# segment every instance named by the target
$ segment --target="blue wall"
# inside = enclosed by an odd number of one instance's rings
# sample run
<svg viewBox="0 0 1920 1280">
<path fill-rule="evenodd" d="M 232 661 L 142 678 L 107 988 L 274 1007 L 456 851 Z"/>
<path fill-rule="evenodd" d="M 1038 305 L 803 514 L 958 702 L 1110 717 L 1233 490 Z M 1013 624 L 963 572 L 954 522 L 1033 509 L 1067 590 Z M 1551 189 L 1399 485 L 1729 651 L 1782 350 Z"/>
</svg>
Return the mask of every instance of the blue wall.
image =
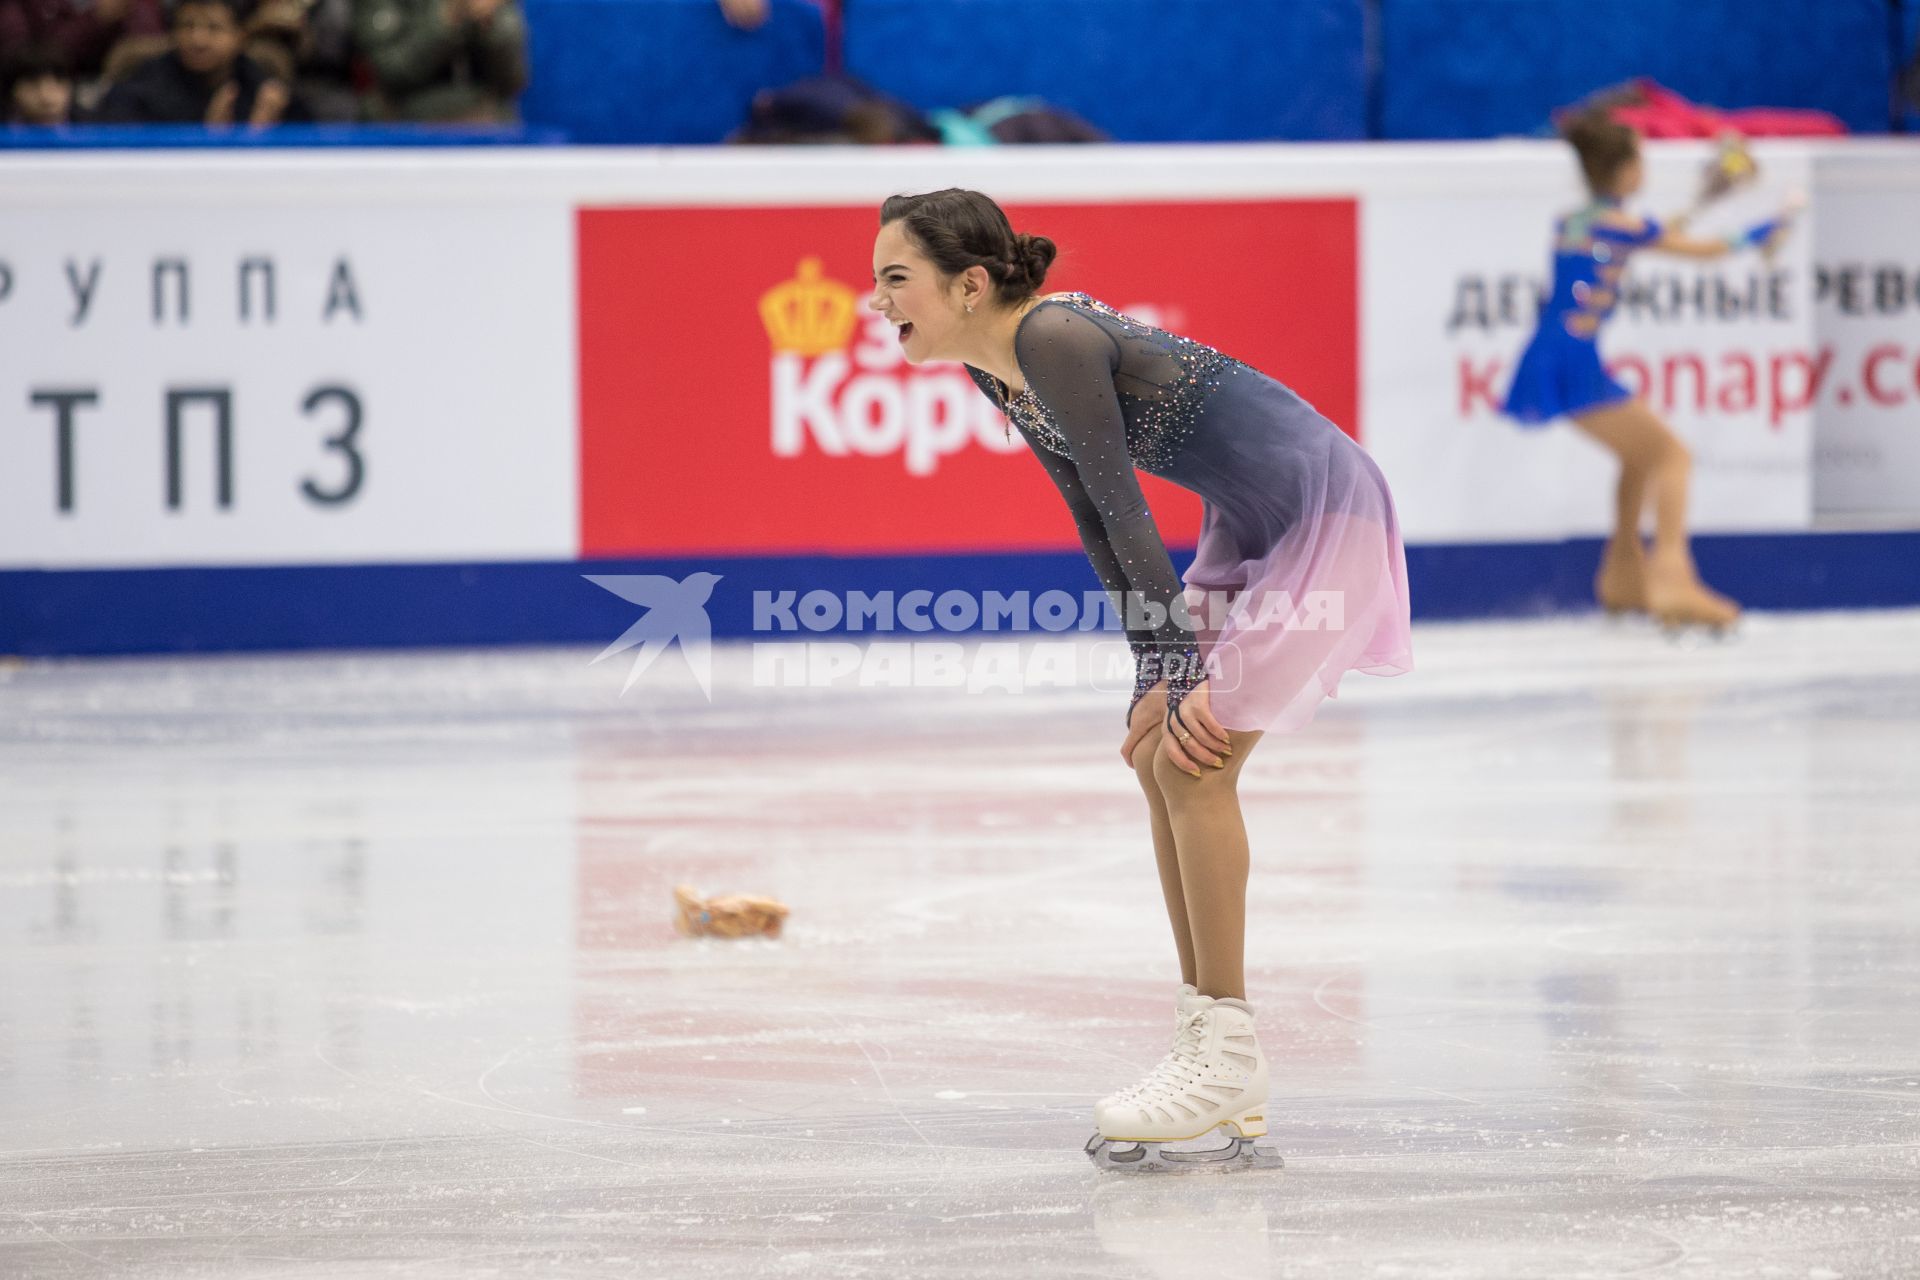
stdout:
<svg viewBox="0 0 1920 1280">
<path fill-rule="evenodd" d="M 1009 94 L 1037 94 L 1078 113 L 1123 141 L 1480 137 L 1541 131 L 1553 109 L 1609 84 L 1644 75 L 1711 105 L 1819 108 L 1837 115 L 1856 131 L 1885 132 L 1890 124 L 1888 81 L 1920 33 L 1919 0 L 1347 0 L 845 0 L 846 70 L 926 110 Z M 754 91 L 822 70 L 825 38 L 819 12 L 803 0 L 774 0 L 774 20 L 759 32 L 727 28 L 713 0 L 526 0 L 534 45 L 526 118 L 588 142 L 711 143 L 741 124 Z"/>
<path fill-rule="evenodd" d="M 770 20 L 757 31 L 743 32 L 726 25 L 714 0 L 524 0 L 530 32 L 531 84 L 521 103 L 528 123 L 562 128 L 577 143 L 713 144 L 746 121 L 748 105 L 756 91 L 822 72 L 826 37 L 819 9 L 803 0 L 773 0 Z"/>
<path fill-rule="evenodd" d="M 1920 49 L 1920 0 L 1896 0 L 1900 7 L 1897 17 L 1893 61 L 1896 72 L 1905 67 Z M 1898 109 L 1897 121 L 1906 132 L 1920 132 L 1920 105 L 1902 103 Z"/>
<path fill-rule="evenodd" d="M 1466 138 L 1533 132 L 1546 124 L 1549 111 L 1606 85 L 1647 75 L 1695 100 L 1725 107 L 1765 106 L 1824 109 L 1859 131 L 1885 131 L 1888 126 L 1888 86 L 1894 59 L 1887 0 L 1818 0 L 1814 3 L 1746 0 L 1380 0 L 1382 134 L 1390 138 Z"/>
<path fill-rule="evenodd" d="M 1366 136 L 1365 0 L 974 0 L 846 0 L 846 66 L 851 73 L 924 109 L 957 106 L 1006 94 L 1038 94 L 1081 115 L 1122 141 L 1294 139 L 1360 139 Z"/>
<path fill-rule="evenodd" d="M 608 644 L 639 617 L 637 608 L 583 579 L 585 573 L 722 574 L 708 608 L 716 636 L 750 635 L 754 590 L 987 591 L 1097 590 L 1097 583 L 1078 551 L 1053 554 L 925 557 L 814 557 L 448 565 L 0 572 L 0 654 L 32 655 L 537 643 Z M 1806 609 L 1920 605 L 1920 532 L 1698 537 L 1695 553 L 1706 579 L 1754 609 Z M 1411 547 L 1408 553 L 1415 617 L 1427 619 L 1536 614 L 1589 607 L 1597 540 L 1550 543 Z"/>
<path fill-rule="evenodd" d="M 1062 0 L 845 0 L 845 68 L 926 111 L 1009 94 L 1038 95 L 1080 114 L 1122 141 L 1453 139 L 1543 132 L 1552 110 L 1607 85 L 1646 75 L 1711 106 L 1815 108 L 1836 114 L 1856 131 L 1920 130 L 1920 110 L 1890 111 L 1890 81 L 1920 40 L 1919 0 Z M 485 141 L 711 145 L 741 126 L 755 91 L 821 73 L 829 60 L 823 18 L 810 0 L 771 0 L 772 19 L 757 32 L 727 26 L 714 0 L 526 0 L 533 76 L 521 107 L 529 129 L 492 131 Z M 195 130 L 10 131 L 0 126 L 0 146 L 133 145 L 338 145 L 338 130 L 276 130 L 263 135 Z M 373 143 L 415 143 L 406 130 L 390 130 Z"/>
</svg>

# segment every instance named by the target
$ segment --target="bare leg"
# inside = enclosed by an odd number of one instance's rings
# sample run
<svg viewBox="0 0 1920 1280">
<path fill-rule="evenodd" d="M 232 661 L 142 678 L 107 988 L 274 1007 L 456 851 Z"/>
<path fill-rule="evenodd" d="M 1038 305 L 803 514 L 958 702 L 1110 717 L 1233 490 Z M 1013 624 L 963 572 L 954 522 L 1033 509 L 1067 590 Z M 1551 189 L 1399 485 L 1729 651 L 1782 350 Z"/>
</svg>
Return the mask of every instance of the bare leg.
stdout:
<svg viewBox="0 0 1920 1280">
<path fill-rule="evenodd" d="M 1575 425 L 1615 454 L 1623 467 L 1617 494 L 1615 537 L 1638 537 L 1641 517 L 1649 496 L 1653 500 L 1655 519 L 1654 554 L 1684 552 L 1687 544 L 1686 510 L 1691 461 L 1683 443 L 1642 401 L 1634 400 L 1594 410 L 1574 417 Z"/>
<path fill-rule="evenodd" d="M 1649 499 L 1654 509 L 1653 552 L 1645 567 L 1646 606 L 1664 621 L 1724 625 L 1737 619 L 1739 606 L 1701 585 L 1689 550 L 1686 516 L 1691 460 L 1682 442 L 1643 402 L 1636 400 L 1580 414 L 1574 420 L 1580 429 L 1613 452 L 1622 464 L 1614 532 L 1602 570 L 1602 579 L 1625 580 L 1632 555 L 1639 550 L 1639 519 Z"/>
<path fill-rule="evenodd" d="M 1601 564 L 1594 582 L 1596 600 L 1610 612 L 1647 612 L 1646 558 L 1640 525 L 1646 502 L 1648 471 L 1645 467 L 1626 464 L 1622 461 L 1616 492 L 1615 526 L 1603 552 Z"/>
<path fill-rule="evenodd" d="M 1203 996 L 1245 999 L 1244 958 L 1249 845 L 1237 793 L 1237 778 L 1262 734 L 1256 731 L 1233 731 L 1234 754 L 1226 758 L 1224 769 L 1206 769 L 1200 778 L 1189 777 L 1155 751 L 1151 757 L 1152 780 L 1160 789 L 1177 852 L 1179 891 L 1184 900 L 1193 961 L 1192 980 Z"/>
<path fill-rule="evenodd" d="M 1151 831 L 1161 885 L 1178 955 L 1183 983 L 1196 983 L 1196 967 L 1193 941 L 1182 883 L 1176 842 L 1165 798 L 1153 773 L 1153 762 L 1158 752 L 1159 737 L 1165 731 L 1156 725 L 1136 746 L 1133 758 L 1135 771 L 1148 802 Z M 1151 704 L 1159 702 L 1158 698 L 1147 698 L 1138 714 L 1151 714 Z"/>
</svg>

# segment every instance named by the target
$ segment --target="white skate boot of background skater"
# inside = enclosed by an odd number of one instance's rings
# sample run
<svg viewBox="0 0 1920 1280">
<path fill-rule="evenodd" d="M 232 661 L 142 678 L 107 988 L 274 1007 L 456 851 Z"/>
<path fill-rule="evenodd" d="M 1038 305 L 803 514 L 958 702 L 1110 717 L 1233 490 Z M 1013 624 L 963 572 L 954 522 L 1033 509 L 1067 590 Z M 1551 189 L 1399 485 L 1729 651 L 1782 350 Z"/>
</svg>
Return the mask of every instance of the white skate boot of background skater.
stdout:
<svg viewBox="0 0 1920 1280">
<path fill-rule="evenodd" d="M 1267 1064 L 1255 1037 L 1253 1012 L 1242 1000 L 1215 1000 L 1184 986 L 1179 997 L 1174 1044 L 1162 1062 L 1135 1087 L 1101 1100 L 1096 1106 L 1097 1131 L 1085 1147 L 1090 1159 L 1103 1171 L 1172 1172 L 1277 1168 L 1284 1164 L 1277 1153 L 1254 1142 L 1266 1134 Z M 1200 1142 L 1212 1135 L 1225 1141 Z"/>
</svg>

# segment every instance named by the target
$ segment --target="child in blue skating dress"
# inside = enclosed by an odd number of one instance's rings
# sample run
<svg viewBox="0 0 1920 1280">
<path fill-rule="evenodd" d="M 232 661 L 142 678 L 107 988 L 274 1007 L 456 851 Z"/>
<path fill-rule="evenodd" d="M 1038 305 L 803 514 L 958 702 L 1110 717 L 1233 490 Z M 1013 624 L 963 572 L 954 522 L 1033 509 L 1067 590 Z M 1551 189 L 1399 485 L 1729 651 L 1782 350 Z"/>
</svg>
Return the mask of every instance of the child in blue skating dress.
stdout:
<svg viewBox="0 0 1920 1280">
<path fill-rule="evenodd" d="M 1609 611 L 1650 613 L 1664 624 L 1725 627 L 1737 620 L 1740 606 L 1701 584 L 1688 545 L 1686 506 L 1690 459 L 1685 446 L 1651 408 L 1607 372 L 1595 339 L 1615 307 L 1626 267 L 1635 252 L 1654 251 L 1712 259 L 1752 246 L 1766 246 L 1784 230 L 1784 220 L 1772 220 L 1723 239 L 1695 238 L 1684 233 L 1682 218 L 1663 224 L 1627 211 L 1624 203 L 1643 183 L 1637 133 L 1608 117 L 1603 108 L 1591 108 L 1571 116 L 1562 131 L 1577 153 L 1593 200 L 1560 222 L 1555 248 L 1552 293 L 1542 309 L 1537 330 L 1518 363 L 1503 411 L 1529 428 L 1563 416 L 1615 454 L 1621 462 L 1615 525 L 1594 584 L 1597 598 Z M 1639 521 L 1650 500 L 1656 526 L 1651 553 L 1642 544 Z"/>
</svg>

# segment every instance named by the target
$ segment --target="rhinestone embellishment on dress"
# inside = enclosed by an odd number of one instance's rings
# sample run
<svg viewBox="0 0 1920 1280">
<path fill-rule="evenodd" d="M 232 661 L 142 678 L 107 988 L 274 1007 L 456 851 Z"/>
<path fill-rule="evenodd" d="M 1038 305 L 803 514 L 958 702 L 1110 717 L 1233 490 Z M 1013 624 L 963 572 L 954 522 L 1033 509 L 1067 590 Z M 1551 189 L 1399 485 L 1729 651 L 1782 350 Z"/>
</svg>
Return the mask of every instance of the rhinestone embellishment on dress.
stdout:
<svg viewBox="0 0 1920 1280">
<path fill-rule="evenodd" d="M 1115 386 L 1124 412 L 1128 452 L 1135 466 L 1152 474 L 1169 467 L 1195 426 L 1203 403 L 1224 378 L 1247 367 L 1242 363 L 1200 342 L 1150 326 L 1082 293 L 1070 293 L 1051 298 L 1049 302 L 1092 313 L 1118 324 L 1127 336 L 1153 342 L 1179 365 L 1178 376 L 1160 388 L 1160 394 L 1148 398 Z M 1057 455 L 1071 456 L 1067 441 L 1030 385 L 1009 401 L 995 383 L 1003 410 L 1014 423 L 1030 432 L 1036 441 Z"/>
</svg>

